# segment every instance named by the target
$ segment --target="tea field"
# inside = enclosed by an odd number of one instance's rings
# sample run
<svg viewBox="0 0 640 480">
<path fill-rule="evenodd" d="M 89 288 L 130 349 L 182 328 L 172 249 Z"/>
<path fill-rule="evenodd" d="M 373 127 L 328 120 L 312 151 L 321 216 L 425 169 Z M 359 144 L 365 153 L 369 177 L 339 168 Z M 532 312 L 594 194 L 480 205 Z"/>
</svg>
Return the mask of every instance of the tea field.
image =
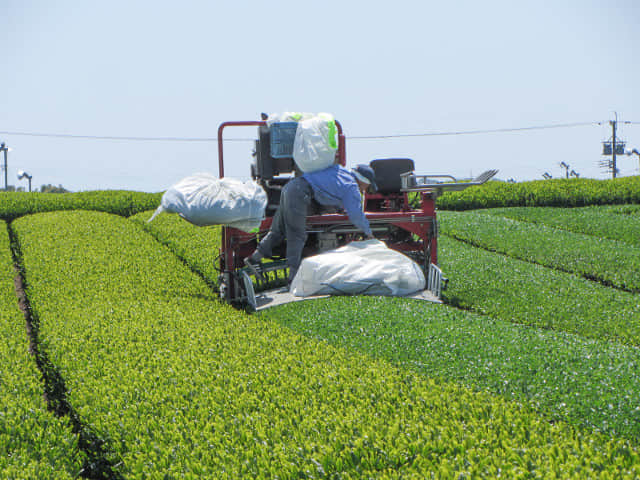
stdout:
<svg viewBox="0 0 640 480">
<path fill-rule="evenodd" d="M 0 197 L 0 299 L 0 387 L 3 393 L 0 414 L 0 478 L 231 478 L 391 478 L 640 478 L 640 302 L 639 269 L 640 207 L 625 191 L 635 191 L 624 182 L 596 184 L 604 193 L 593 192 L 583 183 L 556 183 L 547 195 L 535 181 L 528 194 L 521 185 L 499 206 L 500 192 L 469 188 L 464 197 L 444 197 L 440 219 L 439 263 L 450 279 L 443 305 L 386 297 L 337 297 L 295 303 L 248 315 L 220 302 L 216 289 L 220 229 L 195 227 L 174 215 L 163 214 L 147 224 L 160 195 L 125 192 L 96 192 L 33 198 L 24 192 Z M 574 208 L 559 208 L 548 203 L 572 195 Z M 477 209 L 462 212 L 463 201 Z"/>
</svg>

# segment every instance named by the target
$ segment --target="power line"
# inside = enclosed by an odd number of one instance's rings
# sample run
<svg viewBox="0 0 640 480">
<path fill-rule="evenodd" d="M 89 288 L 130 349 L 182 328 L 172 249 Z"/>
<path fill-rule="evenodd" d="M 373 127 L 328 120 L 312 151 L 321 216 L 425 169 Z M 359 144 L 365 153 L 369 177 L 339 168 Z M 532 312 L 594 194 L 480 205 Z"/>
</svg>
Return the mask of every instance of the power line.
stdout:
<svg viewBox="0 0 640 480">
<path fill-rule="evenodd" d="M 569 128 L 581 126 L 590 126 L 597 125 L 599 122 L 581 122 L 577 123 L 557 124 L 548 125 L 523 127 L 474 130 L 440 132 L 436 132 L 412 134 L 399 134 L 391 135 L 369 136 L 359 136 L 347 137 L 350 139 L 378 139 L 395 138 L 418 137 L 441 136 L 466 135 L 478 134 L 501 133 L 535 130 L 559 128 Z"/>
<path fill-rule="evenodd" d="M 54 138 L 77 139 L 106 140 L 127 141 L 169 141 L 192 142 L 213 142 L 217 141 L 217 137 L 152 137 L 130 136 L 109 136 L 87 135 L 67 134 L 45 133 L 24 132 L 0 131 L 0 134 L 10 135 Z M 240 139 L 226 139 L 230 141 L 238 140 Z"/>
<path fill-rule="evenodd" d="M 367 136 L 346 136 L 351 140 L 366 140 L 421 137 L 444 136 L 467 135 L 488 134 L 518 132 L 536 130 L 579 127 L 584 126 L 600 125 L 602 122 L 575 122 L 577 123 L 554 124 L 523 127 L 488 129 L 453 131 L 446 131 L 406 134 L 375 135 Z M 72 139 L 106 140 L 109 141 L 154 141 L 177 142 L 217 142 L 217 137 L 157 137 L 135 136 L 112 136 L 90 135 L 46 133 L 7 131 L 0 131 L 0 134 L 9 135 L 53 138 Z M 251 138 L 227 138 L 223 141 L 238 142 L 255 141 Z M 627 124 L 640 124 L 640 122 L 623 122 Z"/>
</svg>

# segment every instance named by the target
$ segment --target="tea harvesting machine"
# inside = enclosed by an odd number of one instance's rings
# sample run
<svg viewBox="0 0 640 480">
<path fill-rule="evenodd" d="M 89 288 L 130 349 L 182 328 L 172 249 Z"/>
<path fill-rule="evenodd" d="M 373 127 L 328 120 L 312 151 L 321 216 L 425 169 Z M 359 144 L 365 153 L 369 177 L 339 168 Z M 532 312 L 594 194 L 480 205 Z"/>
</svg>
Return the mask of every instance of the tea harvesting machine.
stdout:
<svg viewBox="0 0 640 480">
<path fill-rule="evenodd" d="M 285 282 L 287 274 L 285 245 L 274 251 L 272 261 L 263 263 L 261 275 L 252 277 L 252 272 L 245 266 L 244 259 L 253 253 L 259 241 L 269 230 L 279 203 L 281 191 L 287 182 L 301 173 L 296 167 L 292 154 L 296 122 L 280 122 L 269 125 L 263 113 L 262 120 L 248 121 L 228 121 L 218 125 L 218 148 L 219 177 L 224 178 L 224 165 L 223 136 L 226 129 L 238 127 L 257 127 L 253 162 L 250 167 L 251 177 L 262 186 L 268 196 L 265 217 L 257 232 L 248 233 L 228 226 L 223 226 L 219 259 L 220 281 L 220 295 L 227 303 L 248 307 L 253 310 L 296 300 L 289 292 L 267 288 Z M 364 194 L 363 206 L 373 234 L 389 247 L 410 257 L 419 265 L 425 274 L 426 290 L 414 296 L 425 300 L 438 301 L 447 281 L 438 265 L 438 227 L 435 201 L 444 191 L 457 191 L 485 183 L 496 174 L 498 170 L 488 170 L 472 181 L 458 181 L 451 175 L 420 175 L 415 173 L 414 160 L 407 158 L 384 158 L 372 160 L 369 165 L 374 171 L 378 192 Z M 327 210 L 313 201 L 306 218 L 307 239 L 302 258 L 337 248 L 361 237 L 362 233 L 351 222 L 344 212 Z M 346 138 L 341 124 L 336 120 L 338 142 L 337 147 L 336 162 L 346 167 Z"/>
</svg>

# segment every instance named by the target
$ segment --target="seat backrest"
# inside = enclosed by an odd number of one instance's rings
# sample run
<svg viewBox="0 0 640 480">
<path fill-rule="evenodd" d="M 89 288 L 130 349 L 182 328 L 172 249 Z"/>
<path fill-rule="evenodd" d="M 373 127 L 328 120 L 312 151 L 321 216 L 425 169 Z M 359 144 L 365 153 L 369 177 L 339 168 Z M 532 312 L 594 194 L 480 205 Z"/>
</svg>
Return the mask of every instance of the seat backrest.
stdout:
<svg viewBox="0 0 640 480">
<path fill-rule="evenodd" d="M 388 158 L 386 159 L 378 159 L 370 161 L 370 167 L 374 170 L 375 178 L 379 193 L 399 193 L 402 187 L 401 178 L 401 174 L 414 171 L 415 167 L 413 160 L 408 158 Z"/>
</svg>

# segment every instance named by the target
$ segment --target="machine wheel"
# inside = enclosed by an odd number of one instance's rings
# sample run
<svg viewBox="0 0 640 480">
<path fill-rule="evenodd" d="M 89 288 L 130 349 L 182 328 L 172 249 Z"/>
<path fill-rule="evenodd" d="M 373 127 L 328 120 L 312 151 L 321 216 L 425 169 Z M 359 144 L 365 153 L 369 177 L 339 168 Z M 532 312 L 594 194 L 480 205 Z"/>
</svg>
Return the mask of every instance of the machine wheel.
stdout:
<svg viewBox="0 0 640 480">
<path fill-rule="evenodd" d="M 246 304 L 250 311 L 257 311 L 257 303 L 255 293 L 251 279 L 246 272 L 242 271 L 241 276 L 242 282 L 245 295 Z"/>
</svg>

